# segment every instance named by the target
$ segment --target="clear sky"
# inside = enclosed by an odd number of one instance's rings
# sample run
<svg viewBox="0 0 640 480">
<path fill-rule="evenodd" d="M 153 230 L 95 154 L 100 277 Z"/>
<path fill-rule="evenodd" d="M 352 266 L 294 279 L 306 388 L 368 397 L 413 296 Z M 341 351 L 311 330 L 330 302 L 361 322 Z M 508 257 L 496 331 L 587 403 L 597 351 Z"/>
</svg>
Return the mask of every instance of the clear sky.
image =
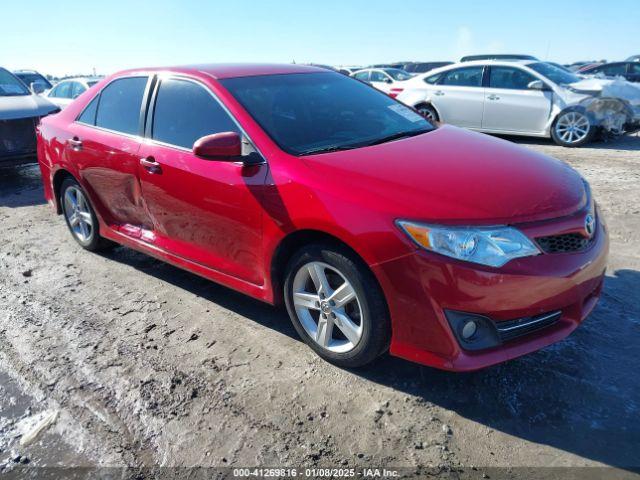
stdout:
<svg viewBox="0 0 640 480">
<path fill-rule="evenodd" d="M 365 65 L 373 63 L 410 60 L 456 60 L 463 54 L 494 52 L 524 53 L 559 62 L 598 59 L 619 60 L 640 52 L 640 0 L 532 0 L 490 1 L 451 0 L 445 1 L 413 0 L 226 0 L 141 1 L 133 0 L 82 1 L 48 0 L 3 1 L 0 10 L 0 65 L 10 69 L 31 68 L 55 75 L 91 72 L 93 68 L 104 74 L 131 67 L 218 62 L 285 62 Z"/>
</svg>

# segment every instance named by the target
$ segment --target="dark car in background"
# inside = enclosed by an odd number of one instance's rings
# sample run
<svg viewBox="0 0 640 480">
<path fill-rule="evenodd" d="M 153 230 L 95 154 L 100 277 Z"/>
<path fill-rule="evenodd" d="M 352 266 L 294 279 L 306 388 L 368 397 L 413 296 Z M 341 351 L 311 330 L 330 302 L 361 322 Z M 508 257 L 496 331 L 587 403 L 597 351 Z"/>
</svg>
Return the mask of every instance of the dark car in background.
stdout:
<svg viewBox="0 0 640 480">
<path fill-rule="evenodd" d="M 36 127 L 41 117 L 58 111 L 60 109 L 44 98 L 34 94 L 23 82 L 7 70 L 0 67 L 0 167 L 36 162 Z"/>
<path fill-rule="evenodd" d="M 622 77 L 631 82 L 640 82 L 640 62 L 634 61 L 623 62 L 615 62 L 598 65 L 591 65 L 584 67 L 578 71 L 579 74 L 590 75 L 596 75 L 601 74 L 608 77 Z"/>
<path fill-rule="evenodd" d="M 30 88 L 31 88 L 34 93 L 38 93 L 50 90 L 53 86 L 51 82 L 44 76 L 38 72 L 34 70 L 17 70 L 12 73 L 17 77 Z M 34 86 L 38 84 L 42 85 L 40 89 Z"/>
<path fill-rule="evenodd" d="M 460 62 L 464 62 L 480 60 L 531 60 L 536 61 L 538 60 L 535 56 L 520 54 L 480 54 L 476 55 L 472 55 L 464 56 L 460 59 Z"/>
<path fill-rule="evenodd" d="M 453 64 L 453 62 L 449 61 L 438 61 L 434 62 L 414 62 L 406 64 L 403 69 L 407 72 L 412 73 L 425 73 L 437 68 L 439 68 Z"/>
</svg>

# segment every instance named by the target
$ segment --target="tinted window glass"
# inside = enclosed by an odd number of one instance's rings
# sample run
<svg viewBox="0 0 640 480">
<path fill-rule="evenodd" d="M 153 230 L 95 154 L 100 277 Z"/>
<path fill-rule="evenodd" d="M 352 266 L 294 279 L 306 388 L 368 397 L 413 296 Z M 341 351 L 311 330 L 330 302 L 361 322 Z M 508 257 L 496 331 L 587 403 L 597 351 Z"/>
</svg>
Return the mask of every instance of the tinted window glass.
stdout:
<svg viewBox="0 0 640 480">
<path fill-rule="evenodd" d="M 0 96 L 30 95 L 30 92 L 24 84 L 20 80 L 4 69 L 0 68 Z"/>
<path fill-rule="evenodd" d="M 481 86 L 482 82 L 483 67 L 470 67 L 466 68 L 462 68 L 444 72 L 443 77 L 440 84 L 444 85 L 477 87 Z"/>
<path fill-rule="evenodd" d="M 626 74 L 626 65 L 624 64 L 613 64 L 615 65 L 611 65 L 600 67 L 600 71 L 609 76 L 622 75 Z"/>
<path fill-rule="evenodd" d="M 434 74 L 436 75 L 429 76 L 424 79 L 424 82 L 430 84 L 436 84 L 438 81 L 442 76 L 442 74 Z"/>
<path fill-rule="evenodd" d="M 56 87 L 53 96 L 59 98 L 71 98 L 71 82 L 63 82 Z"/>
<path fill-rule="evenodd" d="M 116 80 L 102 90 L 100 97 L 96 119 L 96 125 L 100 127 L 128 134 L 136 135 L 139 131 L 139 122 L 142 100 L 147 81 L 147 77 L 135 77 Z"/>
<path fill-rule="evenodd" d="M 639 74 L 640 74 L 640 62 L 636 63 L 634 63 L 630 64 L 630 73 Z"/>
<path fill-rule="evenodd" d="M 78 121 L 87 124 L 91 125 L 95 125 L 95 121 L 97 108 L 99 97 L 95 97 L 87 106 L 80 116 L 78 117 Z"/>
<path fill-rule="evenodd" d="M 171 79 L 161 81 L 155 105 L 152 133 L 152 138 L 162 142 L 191 149 L 195 141 L 204 136 L 216 133 L 232 131 L 239 132 L 239 129 L 221 105 L 214 99 L 210 93 L 201 86 L 190 81 Z"/>
<path fill-rule="evenodd" d="M 73 83 L 71 91 L 71 98 L 76 98 L 82 94 L 86 89 L 81 83 L 77 82 L 73 82 Z"/>
<path fill-rule="evenodd" d="M 370 81 L 373 82 L 383 82 L 387 80 L 388 78 L 386 75 L 381 72 L 377 71 L 372 71 L 371 74 Z"/>
<path fill-rule="evenodd" d="M 532 75 L 517 68 L 508 67 L 492 66 L 490 73 L 490 88 L 496 88 L 511 89 L 526 90 L 529 83 L 537 79 Z"/>
<path fill-rule="evenodd" d="M 365 82 L 369 80 L 369 71 L 364 71 L 366 72 L 360 72 L 355 75 L 355 78 L 362 81 L 366 81 Z"/>
<path fill-rule="evenodd" d="M 314 73 L 306 74 L 266 75 L 219 80 L 282 149 L 293 154 L 302 155 L 357 147 L 388 141 L 392 139 L 424 133 L 434 128 L 428 121 L 411 109 L 393 100 L 383 93 L 352 79 L 336 73 Z"/>
<path fill-rule="evenodd" d="M 408 74 L 409 73 L 405 71 L 400 69 L 386 69 L 385 72 L 395 80 L 400 81 L 408 80 L 408 79 L 412 78 L 412 75 Z"/>
</svg>

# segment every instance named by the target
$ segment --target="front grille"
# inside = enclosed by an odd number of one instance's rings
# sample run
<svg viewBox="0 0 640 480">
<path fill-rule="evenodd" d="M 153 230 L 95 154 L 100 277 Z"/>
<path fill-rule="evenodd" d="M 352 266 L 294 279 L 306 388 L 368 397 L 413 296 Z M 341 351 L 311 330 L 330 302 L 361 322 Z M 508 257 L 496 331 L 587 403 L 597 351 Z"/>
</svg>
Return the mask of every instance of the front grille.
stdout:
<svg viewBox="0 0 640 480">
<path fill-rule="evenodd" d="M 569 253 L 582 251 L 588 248 L 594 240 L 595 237 L 587 238 L 580 234 L 576 233 L 569 233 L 571 234 L 566 234 L 543 237 L 536 238 L 536 241 L 544 253 L 550 254 L 557 253 Z"/>
<path fill-rule="evenodd" d="M 533 332 L 550 326 L 556 323 L 561 318 L 561 311 L 554 311 L 556 312 L 547 313 L 533 317 L 525 317 L 513 320 L 495 322 L 496 328 L 501 340 L 504 342 Z"/>
<path fill-rule="evenodd" d="M 36 142 L 35 129 L 38 119 L 37 117 L 11 120 L 0 120 L 0 157 L 35 153 L 36 149 Z"/>
</svg>

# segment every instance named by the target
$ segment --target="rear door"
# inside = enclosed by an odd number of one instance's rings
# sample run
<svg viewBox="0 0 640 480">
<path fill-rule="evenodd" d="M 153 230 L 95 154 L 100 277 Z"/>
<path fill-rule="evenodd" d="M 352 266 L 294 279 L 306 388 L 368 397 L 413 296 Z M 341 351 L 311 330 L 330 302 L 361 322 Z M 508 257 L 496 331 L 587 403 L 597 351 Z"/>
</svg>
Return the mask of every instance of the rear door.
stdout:
<svg viewBox="0 0 640 480">
<path fill-rule="evenodd" d="M 143 145 L 139 156 L 145 161 L 139 167 L 143 196 L 153 222 L 153 241 L 156 246 L 190 260 L 255 284 L 262 284 L 263 278 L 260 268 L 262 208 L 259 198 L 267 173 L 267 163 L 248 166 L 238 162 L 215 161 L 195 156 L 192 152 L 194 142 L 205 135 L 233 131 L 242 134 L 241 129 L 222 104 L 206 86 L 194 80 L 180 77 L 165 77 L 159 81 L 153 99 L 146 132 L 149 141 Z"/>
<path fill-rule="evenodd" d="M 485 98 L 482 83 L 484 66 L 473 66 L 459 68 L 442 73 L 433 89 L 431 102 L 438 112 L 441 121 L 463 127 L 480 128 L 482 123 L 483 107 Z"/>
<path fill-rule="evenodd" d="M 139 154 L 143 124 L 143 104 L 150 81 L 148 76 L 134 76 L 117 79 L 108 84 L 87 106 L 70 128 L 72 135 L 66 146 L 68 155 L 78 167 L 84 184 L 87 188 L 94 204 L 105 221 L 113 228 L 131 236 L 140 237 L 142 231 L 150 227 L 151 223 L 142 199 L 138 176 Z"/>
<path fill-rule="evenodd" d="M 540 133 L 545 130 L 551 112 L 553 91 L 549 90 L 534 90 L 528 88 L 529 83 L 539 79 L 524 70 L 516 67 L 504 66 L 490 66 L 488 84 L 485 90 L 485 100 L 482 123 L 482 129 L 510 132 Z"/>
</svg>

